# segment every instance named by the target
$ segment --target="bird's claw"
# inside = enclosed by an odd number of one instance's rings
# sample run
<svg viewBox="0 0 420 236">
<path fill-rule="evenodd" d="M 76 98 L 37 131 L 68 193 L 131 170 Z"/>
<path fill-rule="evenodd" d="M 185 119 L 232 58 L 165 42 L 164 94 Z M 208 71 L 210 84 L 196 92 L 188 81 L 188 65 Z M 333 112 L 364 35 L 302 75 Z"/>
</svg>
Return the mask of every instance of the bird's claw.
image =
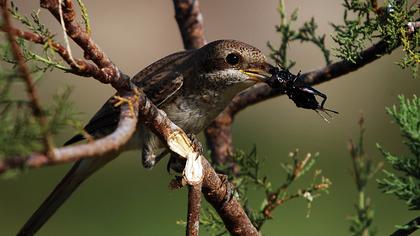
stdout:
<svg viewBox="0 0 420 236">
<path fill-rule="evenodd" d="M 116 107 L 120 106 L 125 103 L 129 106 L 130 114 L 131 116 L 135 116 L 134 106 L 132 101 L 129 99 L 116 95 L 113 97 L 116 101 L 116 104 L 115 102 L 114 107 Z M 138 99 L 137 95 L 136 98 L 137 99 Z"/>
</svg>

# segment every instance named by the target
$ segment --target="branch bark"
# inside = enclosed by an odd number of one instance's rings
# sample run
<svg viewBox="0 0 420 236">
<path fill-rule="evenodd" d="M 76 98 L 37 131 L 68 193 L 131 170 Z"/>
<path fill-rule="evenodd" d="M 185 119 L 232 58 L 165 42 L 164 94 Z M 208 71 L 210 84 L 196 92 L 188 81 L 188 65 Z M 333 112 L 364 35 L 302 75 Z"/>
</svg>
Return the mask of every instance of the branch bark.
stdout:
<svg viewBox="0 0 420 236">
<path fill-rule="evenodd" d="M 24 31 L 14 28 L 9 28 L 8 30 L 18 37 L 37 44 L 43 45 L 48 44 L 55 52 L 59 54 L 62 59 L 71 67 L 71 71 L 65 71 L 72 73 L 76 75 L 87 77 L 92 77 L 103 83 L 107 83 L 110 81 L 102 79 L 107 77 L 106 72 L 102 71 L 99 67 L 94 64 L 82 59 L 78 59 L 72 60 L 68 51 L 64 46 L 60 44 L 55 42 L 51 39 L 43 37 L 42 36 L 32 32 Z M 0 30 L 6 32 L 7 29 L 3 26 L 0 26 Z"/>
<path fill-rule="evenodd" d="M 175 17 L 179 27 L 185 49 L 196 49 L 204 46 L 207 42 L 204 36 L 204 32 L 203 19 L 199 6 L 199 0 L 173 0 L 175 11 Z"/>
<path fill-rule="evenodd" d="M 187 236 L 198 236 L 199 234 L 199 223 L 201 204 L 201 190 L 202 186 L 200 182 L 199 184 L 193 185 L 189 185 L 188 188 L 188 209 L 186 233 Z"/>
<path fill-rule="evenodd" d="M 255 236 L 260 235 L 257 229 L 253 225 L 239 202 L 233 197 L 229 186 L 227 181 L 222 181 L 214 170 L 210 164 L 206 159 L 202 159 L 202 163 L 204 172 L 204 177 L 202 185 L 202 191 L 206 199 L 216 210 L 223 221 L 227 229 L 231 235 L 251 236 Z"/>
<path fill-rule="evenodd" d="M 62 9 L 65 28 L 69 37 L 84 51 L 85 58 L 94 62 L 98 66 L 100 71 L 95 78 L 99 80 L 103 83 L 111 84 L 117 90 L 123 88 L 127 90 L 131 89 L 130 81 L 119 79 L 115 80 L 116 77 L 120 77 L 118 68 L 113 64 L 105 53 L 100 50 L 98 45 L 94 42 L 88 33 L 77 23 L 76 16 L 73 6 L 72 0 L 63 0 L 63 5 Z M 60 12 L 58 0 L 40 0 L 41 7 L 49 10 L 52 15 L 60 22 Z"/>
</svg>

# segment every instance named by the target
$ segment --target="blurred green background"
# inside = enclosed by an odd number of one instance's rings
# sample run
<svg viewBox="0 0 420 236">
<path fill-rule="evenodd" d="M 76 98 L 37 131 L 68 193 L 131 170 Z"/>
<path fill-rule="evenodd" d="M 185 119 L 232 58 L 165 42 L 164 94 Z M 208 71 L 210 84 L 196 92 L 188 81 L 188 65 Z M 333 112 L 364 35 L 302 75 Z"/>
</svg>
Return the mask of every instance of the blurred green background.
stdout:
<svg viewBox="0 0 420 236">
<path fill-rule="evenodd" d="M 385 113 L 384 107 L 397 103 L 397 94 L 418 94 L 420 81 L 412 79 L 409 72 L 400 70 L 394 61 L 401 57 L 400 50 L 388 55 L 360 70 L 316 87 L 328 95 L 327 107 L 341 112 L 331 123 L 324 122 L 315 112 L 296 108 L 294 104 L 285 97 L 276 98 L 248 108 L 236 117 L 234 127 L 234 142 L 236 147 L 248 151 L 256 144 L 259 157 L 265 159 L 264 173 L 275 183 L 280 183 L 285 177 L 279 164 L 288 160 L 288 152 L 299 148 L 302 155 L 308 152 L 321 152 L 317 166 L 333 183 L 330 194 L 315 200 L 312 206 L 310 218 L 306 218 L 306 203 L 302 200 L 291 201 L 275 210 L 274 218 L 263 227 L 264 235 L 349 235 L 347 216 L 354 214 L 353 204 L 357 201 L 356 191 L 350 175 L 351 164 L 346 145 L 349 138 L 358 138 L 357 121 L 362 110 L 366 118 L 366 152 L 378 162 L 383 160 L 375 146 L 376 141 L 393 153 L 408 153 L 401 141 L 398 128 Z M 40 235 L 184 235 L 184 228 L 177 225 L 175 221 L 186 218 L 186 190 L 170 191 L 167 187 L 171 177 L 166 173 L 164 161 L 150 172 L 142 168 L 138 152 L 131 152 L 123 155 L 84 183 L 42 229 Z M 94 39 L 116 64 L 129 75 L 133 75 L 149 64 L 171 53 L 183 48 L 174 16 L 172 1 L 85 1 L 91 17 Z M 202 0 L 200 4 L 204 18 L 206 35 L 209 41 L 220 39 L 237 39 L 258 47 L 268 54 L 266 43 L 269 39 L 276 46 L 280 40 L 273 27 L 280 20 L 276 11 L 278 1 L 234 0 Z M 14 235 L 71 166 L 66 165 L 29 171 L 14 179 L 0 180 L 0 235 Z M 48 104 L 52 95 L 63 86 L 70 85 L 74 87 L 72 98 L 82 120 L 87 121 L 113 92 L 110 87 L 89 79 L 66 74 L 57 71 L 49 74 L 40 87 L 44 104 Z M 394 225 L 404 223 L 414 217 L 417 213 L 408 211 L 405 205 L 392 196 L 381 194 L 372 180 L 368 193 L 375 211 L 375 223 L 381 235 L 387 235 L 394 230 Z M 342 15 L 341 0 L 296 1 L 285 1 L 289 13 L 298 6 L 300 15 L 298 24 L 315 16 L 321 32 L 331 33 L 330 22 L 340 23 Z M 323 66 L 323 59 L 320 52 L 311 45 L 290 44 L 289 56 L 298 62 L 293 71 L 306 71 Z M 58 24 L 47 12 L 42 11 L 42 19 L 57 35 L 57 39 L 63 39 Z M 29 13 L 31 9 L 37 8 L 37 1 L 15 1 L 22 12 Z M 57 143 L 62 143 L 73 134 L 67 130 L 58 138 Z M 260 202 L 263 196 L 254 190 L 250 198 L 254 202 Z M 304 186 L 311 180 L 309 175 L 294 187 Z M 328 45 L 333 46 L 332 40 L 328 37 Z M 202 228 L 201 235 L 209 235 Z M 77 49 L 73 44 L 73 52 Z"/>
</svg>

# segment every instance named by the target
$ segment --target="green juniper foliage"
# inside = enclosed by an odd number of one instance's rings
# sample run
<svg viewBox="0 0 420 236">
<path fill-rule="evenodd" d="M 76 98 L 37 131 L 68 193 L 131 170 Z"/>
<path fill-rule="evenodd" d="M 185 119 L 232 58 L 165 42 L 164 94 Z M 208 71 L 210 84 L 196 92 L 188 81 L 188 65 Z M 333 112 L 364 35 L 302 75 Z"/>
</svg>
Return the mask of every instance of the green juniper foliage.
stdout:
<svg viewBox="0 0 420 236">
<path fill-rule="evenodd" d="M 74 118 L 77 114 L 74 110 L 72 104 L 68 101 L 71 89 L 65 89 L 64 91 L 53 96 L 53 103 L 48 107 L 43 110 L 47 117 L 48 122 L 46 127 L 40 127 L 32 113 L 31 109 L 31 105 L 28 99 L 24 96 L 17 96 L 16 90 L 24 88 L 24 83 L 15 69 L 7 69 L 3 66 L 0 70 L 0 158 L 11 157 L 21 155 L 27 155 L 31 153 L 43 150 L 41 138 L 44 130 L 48 130 L 50 134 L 55 135 L 59 133 L 65 126 L 79 127 L 79 122 Z"/>
<path fill-rule="evenodd" d="M 41 129 L 31 113 L 27 99 L 14 98 L 11 94 L 11 87 L 20 81 L 15 70 L 6 70 L 3 66 L 0 70 L 0 158 L 28 154 L 34 151 L 38 151 L 42 149 L 41 141 L 39 140 L 41 133 Z"/>
<path fill-rule="evenodd" d="M 399 46 L 402 46 L 404 54 L 400 61 L 396 63 L 403 68 L 411 68 L 414 77 L 417 75 L 420 58 L 419 41 L 420 43 L 420 31 L 416 30 L 409 34 L 407 24 L 413 22 L 420 20 L 419 15 L 419 9 L 414 2 L 407 0 L 389 0 L 384 2 L 383 6 L 379 6 L 376 0 L 344 0 L 343 24 L 330 24 L 333 28 L 332 38 L 337 45 L 334 49 L 334 56 L 355 63 L 360 59 L 360 53 L 371 44 L 381 40 L 386 41 L 388 46 L 388 53 Z M 312 43 L 320 49 L 327 65 L 332 63 L 330 50 L 326 47 L 325 42 L 326 35 L 318 35 L 316 31 L 318 27 L 313 17 L 296 30 L 292 27 L 298 18 L 298 13 L 297 9 L 293 11 L 288 19 L 285 8 L 284 0 L 280 0 L 278 7 L 278 11 L 280 16 L 280 24 L 276 26 L 276 31 L 281 35 L 280 44 L 277 48 L 270 42 L 266 43 L 271 51 L 270 56 L 276 63 L 287 69 L 291 68 L 297 63 L 288 58 L 287 51 L 290 43 L 296 41 Z"/>
<path fill-rule="evenodd" d="M 16 65 L 16 61 L 11 52 L 10 45 L 7 41 L 4 33 L 0 36 L 4 42 L 0 46 L 0 58 L 9 64 L 0 64 L 0 158 L 19 156 L 24 156 L 34 152 L 45 151 L 42 142 L 42 137 L 47 130 L 50 135 L 57 135 L 66 126 L 79 127 L 79 123 L 75 118 L 77 114 L 74 110 L 72 104 L 68 101 L 72 90 L 68 88 L 52 97 L 52 105 L 42 107 L 43 113 L 47 119 L 47 125 L 41 128 L 32 113 L 30 101 L 24 93 L 25 89 L 25 83 L 22 79 Z M 36 85 L 42 80 L 45 72 L 55 68 L 60 68 L 60 64 L 53 61 L 54 53 L 47 45 L 43 47 L 44 57 L 39 56 L 31 51 L 28 44 L 21 39 L 16 39 L 21 48 L 27 64 L 31 69 L 31 75 Z M 13 4 L 11 14 L 31 31 L 49 38 L 52 37 L 47 28 L 40 23 L 38 15 L 39 11 L 31 13 L 31 19 L 24 16 L 19 15 L 16 8 Z"/>
<path fill-rule="evenodd" d="M 82 1 L 83 0 L 77 0 L 77 2 L 80 8 L 82 15 L 83 22 L 85 26 L 85 29 L 86 33 L 90 35 L 92 30 L 91 31 L 90 19 L 88 13 L 88 11 L 85 5 Z"/>
<path fill-rule="evenodd" d="M 376 235 L 377 230 L 373 226 L 374 212 L 371 206 L 371 202 L 370 198 L 366 196 L 366 189 L 368 182 L 372 179 L 374 175 L 381 167 L 383 163 L 374 164 L 372 159 L 366 156 L 364 149 L 364 137 L 365 129 L 363 126 L 364 120 L 362 116 L 359 121 L 360 131 L 359 139 L 357 144 L 353 144 L 353 140 L 349 142 L 349 150 L 353 167 L 352 173 L 358 194 L 358 200 L 355 206 L 356 214 L 350 217 L 350 227 L 349 229 L 352 236 L 371 236 Z"/>
<path fill-rule="evenodd" d="M 294 10 L 289 19 L 287 19 L 285 7 L 284 0 L 280 0 L 278 8 L 278 11 L 280 15 L 280 24 L 276 26 L 276 30 L 281 36 L 281 42 L 279 48 L 274 47 L 271 42 L 267 42 L 268 47 L 271 51 L 270 56 L 276 63 L 287 69 L 292 68 L 296 63 L 295 61 L 291 60 L 287 57 L 287 50 L 290 42 L 296 41 L 305 42 L 309 42 L 314 44 L 319 47 L 323 54 L 326 64 L 331 64 L 332 62 L 330 58 L 330 51 L 326 48 L 325 43 L 325 34 L 319 36 L 316 31 L 318 27 L 313 17 L 312 17 L 310 21 L 305 22 L 297 31 L 292 29 L 292 23 L 296 22 L 298 18 L 298 10 L 296 9 Z"/>
<path fill-rule="evenodd" d="M 29 44 L 22 39 L 18 39 L 17 41 L 23 52 L 23 55 L 27 62 L 33 62 L 33 66 L 37 68 L 38 70 L 49 71 L 55 68 L 68 72 L 70 69 L 68 66 L 64 65 L 63 60 L 57 54 L 53 49 L 52 44 L 54 41 L 54 36 L 44 24 L 40 20 L 39 16 L 41 11 L 39 9 L 32 11 L 30 18 L 21 14 L 20 13 L 18 7 L 11 1 L 11 8 L 10 12 L 12 17 L 14 18 L 24 26 L 31 32 L 41 36 L 46 39 L 46 43 L 42 46 L 41 50 L 41 54 L 35 52 L 29 46 Z M 15 63 L 14 58 L 7 56 L 3 57 L 3 61 L 11 63 Z"/>
<path fill-rule="evenodd" d="M 272 219 L 271 212 L 278 206 L 290 200 L 300 198 L 305 200 L 308 205 L 308 213 L 314 199 L 320 196 L 323 192 L 327 193 L 331 183 L 328 179 L 322 176 L 320 170 L 313 171 L 312 183 L 308 186 L 300 189 L 295 192 L 291 192 L 289 188 L 297 180 L 309 172 L 315 164 L 318 154 L 313 155 L 307 154 L 304 158 L 300 158 L 297 150 L 290 153 L 289 157 L 292 158 L 292 163 L 281 163 L 279 167 L 283 169 L 286 175 L 286 179 L 278 188 L 260 171 L 264 162 L 257 158 L 257 154 L 255 146 L 248 155 L 242 151 L 236 151 L 233 157 L 240 169 L 239 173 L 228 175 L 229 181 L 235 186 L 235 196 L 244 208 L 248 216 L 255 227 L 260 231 L 266 221 Z M 227 232 L 218 216 L 212 208 L 207 208 L 201 212 L 200 224 L 213 235 L 220 235 L 227 234 Z M 257 209 L 253 208 L 248 202 L 249 190 L 252 188 L 262 190 L 264 194 L 263 198 Z M 216 165 L 216 172 L 229 173 L 227 166 Z M 270 206 L 274 206 L 271 210 Z M 269 199 L 276 199 L 272 201 Z"/>
<path fill-rule="evenodd" d="M 419 43 L 420 33 L 417 29 L 413 35 L 408 36 L 407 27 L 407 23 L 419 20 L 419 9 L 413 1 L 405 0 L 386 0 L 383 6 L 379 6 L 376 0 L 365 1 L 357 0 L 344 0 L 343 5 L 345 9 L 343 16 L 344 24 L 340 25 L 336 24 L 331 24 L 335 31 L 332 38 L 339 45 L 334 50 L 338 58 L 344 59 L 354 63 L 360 58 L 360 52 L 365 49 L 367 45 L 379 40 L 386 40 L 389 52 L 402 44 L 405 54 L 398 64 L 403 68 L 411 68 L 414 76 L 417 76 L 418 66 L 420 59 Z"/>
<path fill-rule="evenodd" d="M 392 166 L 394 170 L 384 170 L 385 178 L 378 180 L 379 187 L 385 194 L 393 194 L 405 202 L 410 210 L 420 210 L 420 98 L 414 95 L 412 99 L 408 99 L 403 96 L 399 96 L 399 100 L 400 106 L 398 110 L 395 105 L 391 108 L 387 108 L 387 113 L 393 118 L 394 122 L 400 126 L 401 133 L 404 138 L 404 143 L 408 148 L 412 155 L 407 156 L 395 155 L 385 151 L 383 147 L 378 144 L 378 147 L 387 162 L 389 162 Z"/>
</svg>

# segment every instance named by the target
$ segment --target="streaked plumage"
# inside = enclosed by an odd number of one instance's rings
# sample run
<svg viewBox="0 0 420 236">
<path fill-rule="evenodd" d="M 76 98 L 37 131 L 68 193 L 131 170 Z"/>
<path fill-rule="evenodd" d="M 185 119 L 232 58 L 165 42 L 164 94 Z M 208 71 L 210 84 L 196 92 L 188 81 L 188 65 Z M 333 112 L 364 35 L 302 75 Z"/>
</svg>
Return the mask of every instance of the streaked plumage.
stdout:
<svg viewBox="0 0 420 236">
<path fill-rule="evenodd" d="M 256 81 L 271 76 L 267 73 L 271 67 L 266 61 L 265 56 L 257 49 L 244 43 L 232 40 L 220 40 L 208 44 L 200 49 L 181 52 L 170 55 L 148 66 L 132 78 L 133 83 L 140 87 L 155 104 L 167 114 L 170 119 L 187 133 L 196 134 L 206 128 L 227 105 L 237 93 L 253 85 Z M 50 195 L 32 216 L 20 231 L 18 235 L 31 235 L 38 231 L 39 229 L 84 180 L 97 170 L 118 156 L 121 151 L 99 158 L 82 160 L 76 163 Z M 155 158 L 165 151 L 165 145 L 149 130 L 139 123 L 139 128 L 124 149 L 125 150 L 142 148 L 142 159 L 144 167 L 152 167 L 156 162 Z M 109 99 L 89 122 L 84 129 L 95 138 L 100 138 L 110 133 L 115 129 L 118 122 L 119 111 Z M 69 140 L 66 144 L 70 144 L 82 140 L 84 136 L 78 135 Z M 228 54 L 234 54 L 238 62 L 226 60 Z"/>
</svg>

